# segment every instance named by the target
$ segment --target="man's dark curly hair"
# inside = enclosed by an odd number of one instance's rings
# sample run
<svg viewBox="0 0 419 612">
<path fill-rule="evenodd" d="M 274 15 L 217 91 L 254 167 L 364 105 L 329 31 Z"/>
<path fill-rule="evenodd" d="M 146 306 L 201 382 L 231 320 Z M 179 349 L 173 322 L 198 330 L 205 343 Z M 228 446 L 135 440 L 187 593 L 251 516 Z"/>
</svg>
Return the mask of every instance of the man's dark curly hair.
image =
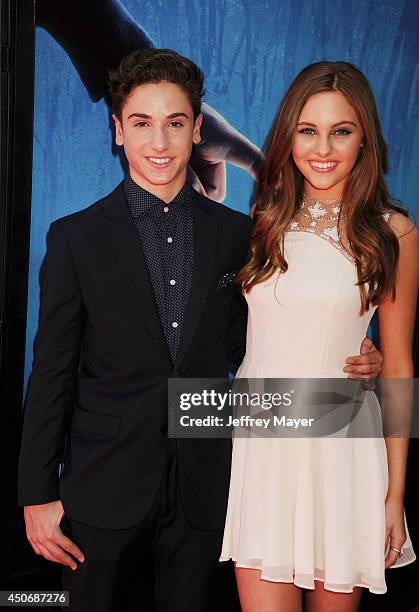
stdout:
<svg viewBox="0 0 419 612">
<path fill-rule="evenodd" d="M 190 60 L 169 49 L 148 48 L 135 51 L 123 58 L 118 68 L 109 72 L 108 88 L 111 100 L 113 113 L 121 120 L 122 110 L 126 99 L 130 94 L 133 88 L 142 84 L 151 83 L 167 82 L 179 85 L 187 95 L 192 107 L 195 120 L 201 111 L 201 103 L 204 91 L 203 83 L 204 79 L 202 71 Z"/>
</svg>

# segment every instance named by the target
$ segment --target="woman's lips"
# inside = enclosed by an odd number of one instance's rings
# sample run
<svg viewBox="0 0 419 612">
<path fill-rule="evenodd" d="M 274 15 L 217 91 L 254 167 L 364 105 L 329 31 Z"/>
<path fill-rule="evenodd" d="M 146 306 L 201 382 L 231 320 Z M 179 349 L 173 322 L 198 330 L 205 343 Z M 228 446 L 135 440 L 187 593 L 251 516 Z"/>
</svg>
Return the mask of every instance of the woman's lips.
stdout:
<svg viewBox="0 0 419 612">
<path fill-rule="evenodd" d="M 337 166 L 339 162 L 334 160 L 332 161 L 324 162 L 320 162 L 313 160 L 309 160 L 308 162 L 312 170 L 318 173 L 324 173 L 333 172 Z"/>
</svg>

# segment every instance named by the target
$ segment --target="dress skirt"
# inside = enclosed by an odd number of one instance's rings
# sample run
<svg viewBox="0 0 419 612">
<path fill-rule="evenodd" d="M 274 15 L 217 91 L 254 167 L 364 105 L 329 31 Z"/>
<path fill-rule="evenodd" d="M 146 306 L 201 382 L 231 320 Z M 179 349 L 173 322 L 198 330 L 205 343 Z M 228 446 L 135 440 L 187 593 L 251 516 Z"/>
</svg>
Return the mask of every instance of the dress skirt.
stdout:
<svg viewBox="0 0 419 612">
<path fill-rule="evenodd" d="M 261 578 L 270 581 L 292 583 L 302 588 L 313 589 L 315 580 L 322 580 L 326 589 L 338 592 L 351 592 L 354 586 L 366 587 L 373 593 L 385 593 L 385 521 L 384 506 L 388 482 L 386 447 L 384 438 L 257 438 L 235 437 L 234 444 L 231 484 L 221 560 L 233 559 L 239 567 L 261 569 Z M 412 562 L 415 557 L 409 536 L 402 555 L 393 567 L 399 567 Z"/>
</svg>

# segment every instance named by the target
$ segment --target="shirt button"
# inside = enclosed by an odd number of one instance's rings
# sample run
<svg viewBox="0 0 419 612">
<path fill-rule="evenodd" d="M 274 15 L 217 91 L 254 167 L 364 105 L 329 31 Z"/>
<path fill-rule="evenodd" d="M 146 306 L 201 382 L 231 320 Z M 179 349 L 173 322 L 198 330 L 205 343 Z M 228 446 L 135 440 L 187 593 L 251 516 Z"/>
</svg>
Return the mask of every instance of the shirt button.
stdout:
<svg viewBox="0 0 419 612">
<path fill-rule="evenodd" d="M 173 322 L 172 325 L 173 328 L 177 328 L 178 327 L 178 323 L 177 322 Z"/>
<path fill-rule="evenodd" d="M 169 212 L 169 207 L 165 206 L 163 209 L 163 210 L 165 213 Z"/>
<path fill-rule="evenodd" d="M 170 285 L 174 286 L 176 283 L 177 282 L 173 279 L 170 280 Z"/>
<path fill-rule="evenodd" d="M 168 237 L 167 240 L 168 243 L 172 243 L 173 242 L 173 238 L 172 237 Z"/>
</svg>

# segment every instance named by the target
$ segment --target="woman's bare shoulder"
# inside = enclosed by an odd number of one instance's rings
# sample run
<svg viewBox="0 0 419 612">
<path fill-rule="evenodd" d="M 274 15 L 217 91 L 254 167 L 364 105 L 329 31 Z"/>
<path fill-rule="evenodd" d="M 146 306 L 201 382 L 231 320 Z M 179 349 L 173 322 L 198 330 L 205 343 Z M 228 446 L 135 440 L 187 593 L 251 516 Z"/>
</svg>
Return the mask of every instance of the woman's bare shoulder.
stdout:
<svg viewBox="0 0 419 612">
<path fill-rule="evenodd" d="M 387 215 L 389 225 L 398 238 L 400 239 L 408 235 L 408 234 L 412 234 L 412 239 L 414 239 L 417 232 L 415 224 L 406 216 L 398 212 L 390 211 Z"/>
</svg>

